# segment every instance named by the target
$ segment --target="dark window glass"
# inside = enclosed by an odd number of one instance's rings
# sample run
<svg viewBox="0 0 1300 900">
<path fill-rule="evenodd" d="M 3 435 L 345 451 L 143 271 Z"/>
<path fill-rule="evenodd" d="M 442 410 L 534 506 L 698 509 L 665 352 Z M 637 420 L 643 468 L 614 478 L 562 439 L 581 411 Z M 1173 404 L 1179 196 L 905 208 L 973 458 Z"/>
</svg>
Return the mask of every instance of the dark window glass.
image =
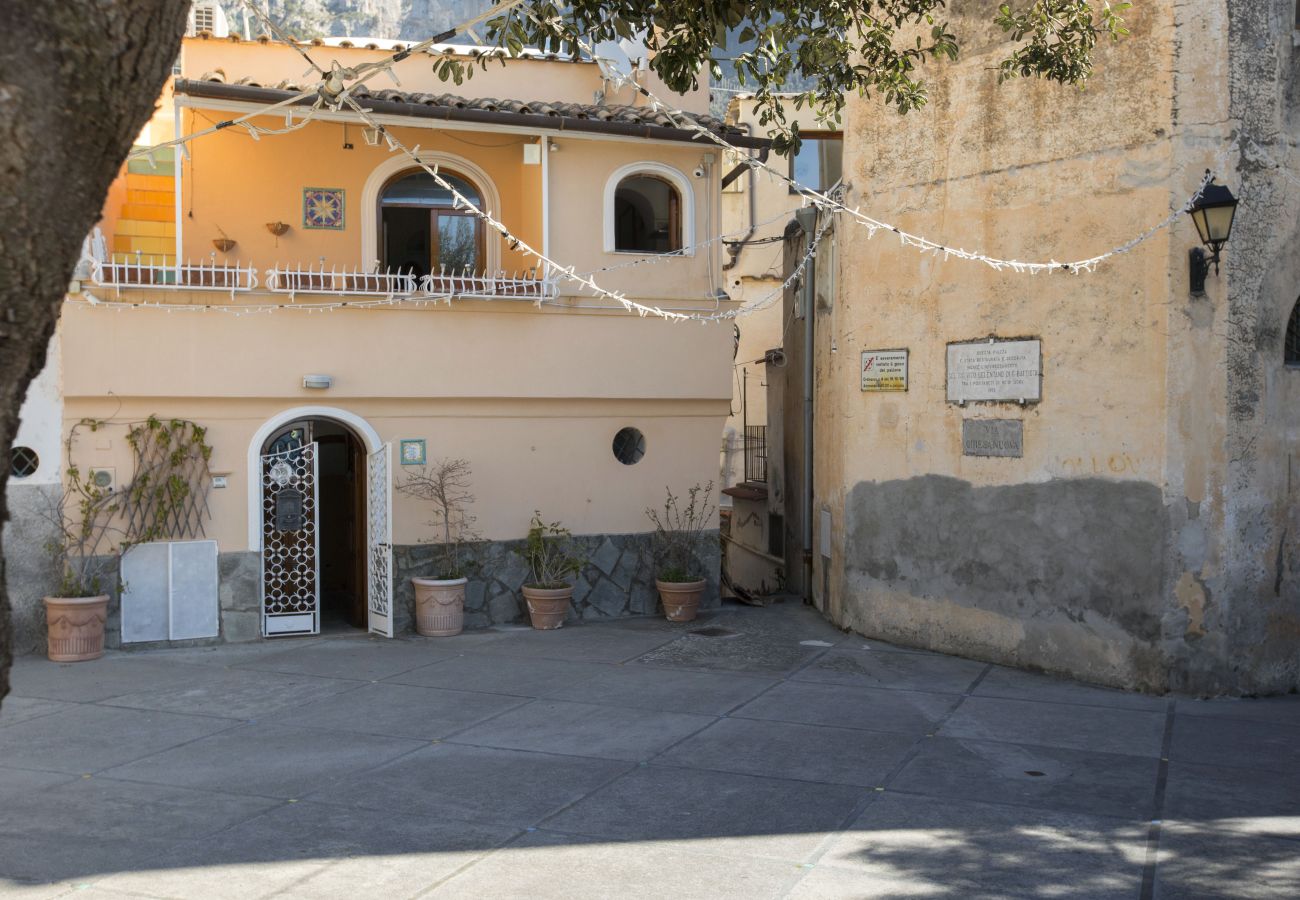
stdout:
<svg viewBox="0 0 1300 900">
<path fill-rule="evenodd" d="M 417 171 L 390 183 L 381 196 L 382 241 L 387 271 L 407 273 L 420 277 L 431 274 L 450 273 L 481 273 L 485 265 L 481 222 L 477 217 L 463 209 L 455 209 L 452 192 L 439 185 L 427 172 Z M 482 193 L 467 180 L 448 172 L 440 172 L 440 176 L 453 185 L 460 194 L 482 210 Z"/>
<path fill-rule="evenodd" d="M 803 135 L 798 153 L 792 156 L 790 162 L 790 177 L 799 184 L 823 192 L 834 186 L 842 177 L 842 138 L 838 135 Z"/>
<path fill-rule="evenodd" d="M 1300 301 L 1297 302 L 1292 311 L 1287 328 L 1285 338 L 1284 360 L 1287 365 L 1300 366 Z"/>
<path fill-rule="evenodd" d="M 18 478 L 26 478 L 36 473 L 40 463 L 38 455 L 32 448 L 24 446 L 16 446 L 11 449 L 11 477 Z"/>
<path fill-rule="evenodd" d="M 680 198 L 675 188 L 663 179 L 648 175 L 634 175 L 622 180 L 616 189 L 614 205 L 615 249 L 619 251 L 650 253 L 667 253 L 681 249 L 681 226 Z"/>
<path fill-rule="evenodd" d="M 644 435 L 637 429 L 632 427 L 625 427 L 618 432 L 614 438 L 612 447 L 615 457 L 622 463 L 626 465 L 633 465 L 645 456 L 646 443 Z"/>
</svg>

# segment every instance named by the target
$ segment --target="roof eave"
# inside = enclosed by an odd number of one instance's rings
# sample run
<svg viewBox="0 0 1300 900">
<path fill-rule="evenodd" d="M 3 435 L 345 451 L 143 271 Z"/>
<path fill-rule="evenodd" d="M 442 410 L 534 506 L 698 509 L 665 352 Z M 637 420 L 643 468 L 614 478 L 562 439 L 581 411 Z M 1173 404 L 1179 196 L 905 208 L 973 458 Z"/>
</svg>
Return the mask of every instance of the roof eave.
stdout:
<svg viewBox="0 0 1300 900">
<path fill-rule="evenodd" d="M 382 115 L 494 125 L 506 125 L 546 131 L 587 133 L 662 141 L 704 144 L 711 143 L 692 130 L 639 123 L 614 122 L 568 116 L 547 115 L 423 105 L 379 99 L 366 95 L 354 97 L 358 104 L 370 112 Z M 294 95 L 291 91 L 237 84 L 177 79 L 173 92 L 193 97 L 270 105 L 280 103 Z M 765 149 L 772 145 L 768 139 L 729 133 L 723 137 L 728 144 L 745 149 Z M 308 96 L 294 105 L 311 106 L 314 101 Z"/>
</svg>

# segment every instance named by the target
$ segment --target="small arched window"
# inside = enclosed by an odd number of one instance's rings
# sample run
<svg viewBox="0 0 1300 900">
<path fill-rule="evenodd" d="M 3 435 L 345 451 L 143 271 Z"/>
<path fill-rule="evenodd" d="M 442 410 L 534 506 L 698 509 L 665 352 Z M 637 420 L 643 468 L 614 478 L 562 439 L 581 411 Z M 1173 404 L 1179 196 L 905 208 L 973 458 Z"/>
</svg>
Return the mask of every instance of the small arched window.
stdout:
<svg viewBox="0 0 1300 900">
<path fill-rule="evenodd" d="M 485 265 L 482 225 L 480 219 L 467 210 L 455 208 L 452 192 L 437 183 L 431 175 L 421 170 L 399 176 L 387 184 L 380 195 L 381 242 L 386 270 L 412 274 L 418 277 L 439 272 L 481 274 Z M 466 179 L 444 170 L 438 173 L 463 196 L 482 210 L 483 204 L 481 192 Z"/>
<path fill-rule="evenodd" d="M 1300 300 L 1298 300 L 1291 313 L 1285 334 L 1284 361 L 1286 365 L 1300 367 Z"/>
<path fill-rule="evenodd" d="M 650 174 L 638 173 L 627 176 L 619 182 L 614 194 L 614 250 L 622 252 L 669 253 L 682 249 L 682 200 L 677 188 L 664 179 Z"/>
</svg>

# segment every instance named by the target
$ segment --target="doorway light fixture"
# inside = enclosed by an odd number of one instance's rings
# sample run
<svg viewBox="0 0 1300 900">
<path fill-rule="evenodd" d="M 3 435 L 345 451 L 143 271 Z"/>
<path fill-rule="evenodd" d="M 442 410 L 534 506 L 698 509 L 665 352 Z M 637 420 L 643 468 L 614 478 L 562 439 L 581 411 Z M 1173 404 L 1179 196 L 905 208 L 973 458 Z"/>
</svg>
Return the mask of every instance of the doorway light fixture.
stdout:
<svg viewBox="0 0 1300 900">
<path fill-rule="evenodd" d="M 332 387 L 333 379 L 331 375 L 317 374 L 309 374 L 303 376 L 303 387 L 309 389 L 328 389 Z"/>
</svg>

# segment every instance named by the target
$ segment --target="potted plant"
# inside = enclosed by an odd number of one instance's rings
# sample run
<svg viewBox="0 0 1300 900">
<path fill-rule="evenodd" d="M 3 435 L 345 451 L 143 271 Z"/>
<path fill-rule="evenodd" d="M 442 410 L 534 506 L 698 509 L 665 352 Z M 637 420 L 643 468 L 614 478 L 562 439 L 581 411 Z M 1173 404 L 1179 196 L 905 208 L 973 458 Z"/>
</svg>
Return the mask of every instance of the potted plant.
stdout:
<svg viewBox="0 0 1300 900">
<path fill-rule="evenodd" d="M 718 510 L 710 501 L 714 484 L 711 480 L 704 486 L 697 484 L 688 490 L 685 505 L 668 488 L 662 511 L 648 507 L 646 513 L 655 528 L 651 544 L 657 587 L 668 621 L 687 622 L 696 617 L 706 582 L 696 555 L 704 540 L 704 533 Z"/>
<path fill-rule="evenodd" d="M 432 467 L 422 467 L 407 474 L 397 491 L 430 504 L 433 516 L 428 523 L 435 533 L 434 571 L 431 577 L 411 578 L 415 596 L 415 623 L 418 634 L 428 636 L 453 636 L 463 631 L 465 594 L 468 577 L 477 566 L 470 551 L 480 537 L 473 529 L 474 517 L 467 512 L 476 498 L 469 492 L 471 468 L 466 459 L 442 459 Z"/>
<path fill-rule="evenodd" d="M 585 561 L 576 554 L 571 532 L 558 522 L 547 523 L 540 517 L 540 511 L 535 511 L 524 546 L 519 552 L 529 568 L 528 578 L 521 588 L 529 613 L 532 627 L 539 630 L 553 630 L 562 626 L 572 598 L 574 586 L 568 579 L 579 572 Z"/>
<path fill-rule="evenodd" d="M 208 515 L 205 489 L 210 477 L 207 466 L 213 449 L 206 442 L 206 429 L 188 420 L 151 417 L 135 423 L 120 423 L 86 418 L 74 425 L 64 443 L 65 459 L 76 458 L 76 439 L 83 430 L 95 432 L 114 424 L 126 427 L 125 441 L 132 451 L 133 476 L 128 484 L 116 485 L 109 470 L 89 468 L 85 472 L 75 463 L 68 464 L 63 493 L 50 499 L 44 515 L 51 525 L 53 536 L 45 545 L 61 578 L 57 594 L 45 597 L 49 659 L 60 662 L 92 660 L 102 656 L 109 595 L 123 554 L 137 544 L 199 534 Z"/>
</svg>

